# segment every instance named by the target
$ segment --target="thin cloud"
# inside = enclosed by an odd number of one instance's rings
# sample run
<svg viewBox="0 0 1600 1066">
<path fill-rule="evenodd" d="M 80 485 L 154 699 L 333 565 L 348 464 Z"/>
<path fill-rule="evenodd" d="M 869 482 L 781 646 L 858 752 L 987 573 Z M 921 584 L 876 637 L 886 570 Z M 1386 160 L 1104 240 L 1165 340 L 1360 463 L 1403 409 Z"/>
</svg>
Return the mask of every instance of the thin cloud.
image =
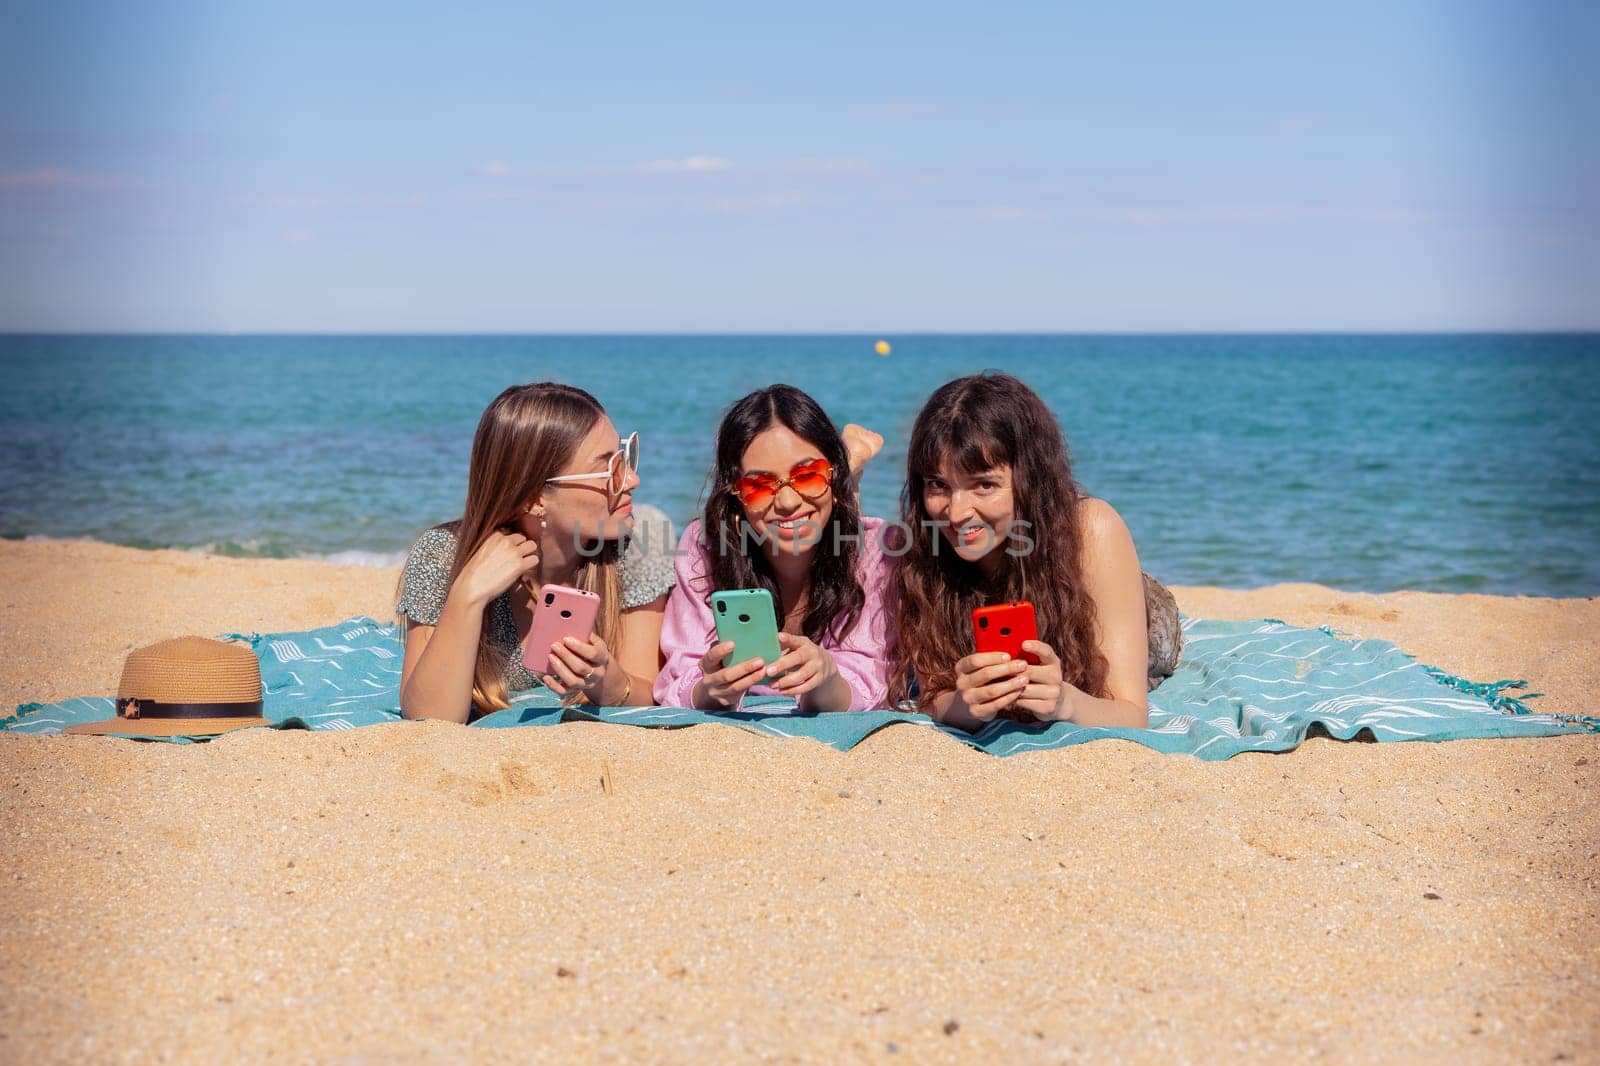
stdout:
<svg viewBox="0 0 1600 1066">
<path fill-rule="evenodd" d="M 864 173 L 872 169 L 872 165 L 865 160 L 851 159 L 804 158 L 777 162 L 764 167 L 760 165 L 752 165 L 749 169 L 756 170 L 767 169 L 788 173 L 829 174 L 849 174 Z"/>
<path fill-rule="evenodd" d="M 721 197 L 711 200 L 708 205 L 712 211 L 724 214 L 741 214 L 759 211 L 780 210 L 804 206 L 812 202 L 811 196 L 803 191 L 787 190 L 753 195 Z"/>
<path fill-rule="evenodd" d="M 1079 250 L 1087 246 L 1087 241 L 1075 238 L 1059 238 L 1047 237 L 1045 238 L 1030 238 L 1019 242 L 1019 247 L 1030 250 L 1041 251 Z"/>
<path fill-rule="evenodd" d="M 715 155 L 693 155 L 682 158 L 654 160 L 623 169 L 628 172 L 644 174 L 715 174 L 735 172 L 835 175 L 864 173 L 871 170 L 871 164 L 864 160 L 849 158 L 805 157 L 785 160 L 765 161 L 739 161 Z M 590 168 L 603 173 L 605 168 Z"/>
<path fill-rule="evenodd" d="M 483 176 L 496 178 L 507 177 L 513 173 L 513 169 L 510 164 L 503 161 L 496 160 L 484 163 L 478 169 L 478 173 Z"/>
<path fill-rule="evenodd" d="M 890 101 L 882 106 L 882 110 L 888 114 L 900 117 L 928 117 L 947 113 L 947 108 L 941 104 L 922 99 L 902 99 Z"/>
<path fill-rule="evenodd" d="M 1099 216 L 1101 220 L 1143 227 L 1158 227 L 1179 225 L 1232 224 L 1282 221 L 1294 217 L 1295 211 L 1291 208 L 1279 205 L 1237 206 L 1226 205 L 1189 208 L 1158 208 L 1136 207 L 1117 209 Z"/>
<path fill-rule="evenodd" d="M 455 199 L 462 202 L 477 203 L 516 202 L 536 199 L 540 192 L 534 187 L 502 187 L 469 189 L 460 191 L 455 194 Z"/>
<path fill-rule="evenodd" d="M 655 210 L 661 207 L 661 201 L 650 197 L 603 197 L 589 200 L 587 204 L 592 210 L 605 211 L 637 212 Z"/>
<path fill-rule="evenodd" d="M 268 197 L 267 202 L 269 206 L 279 209 L 288 210 L 317 210 L 330 206 L 331 201 L 327 197 L 309 195 L 281 194 Z"/>
<path fill-rule="evenodd" d="M 661 159 L 639 165 L 636 169 L 642 173 L 709 173 L 726 171 L 735 168 L 732 161 L 722 157 L 707 155 L 693 155 L 679 159 Z"/>
<path fill-rule="evenodd" d="M 1020 223 L 1039 223 L 1052 221 L 1053 217 L 1049 212 L 1013 205 L 992 205 L 978 208 L 974 213 L 980 221 L 1009 224 Z"/>
<path fill-rule="evenodd" d="M 112 175 L 93 175 L 53 168 L 44 168 L 26 171 L 0 172 L 0 189 L 83 190 L 96 190 L 119 189 L 142 187 L 143 183 L 124 177 Z"/>
<path fill-rule="evenodd" d="M 1329 205 L 1205 205 L 1177 208 L 1128 207 L 1093 213 L 1092 220 L 1141 227 L 1164 227 L 1194 225 L 1239 225 L 1284 223 L 1297 221 L 1330 220 L 1400 226 L 1419 225 L 1441 221 L 1441 216 L 1434 211 L 1406 206 L 1350 209 Z"/>
<path fill-rule="evenodd" d="M 272 194 L 259 201 L 274 209 L 290 211 L 316 211 L 338 208 L 379 209 L 413 209 L 425 206 L 426 198 L 417 194 L 365 194 L 343 195 L 301 194 Z M 244 202 L 251 203 L 255 198 L 246 198 Z"/>
<path fill-rule="evenodd" d="M 372 206 L 386 208 L 418 208 L 424 206 L 427 202 L 424 196 L 416 194 L 405 194 L 403 195 L 382 195 L 374 197 L 358 197 L 353 200 L 354 206 Z"/>
<path fill-rule="evenodd" d="M 1430 223 L 1440 220 L 1440 214 L 1430 210 L 1404 207 L 1373 209 L 1358 216 L 1372 222 L 1400 225 L 1412 225 Z"/>
</svg>

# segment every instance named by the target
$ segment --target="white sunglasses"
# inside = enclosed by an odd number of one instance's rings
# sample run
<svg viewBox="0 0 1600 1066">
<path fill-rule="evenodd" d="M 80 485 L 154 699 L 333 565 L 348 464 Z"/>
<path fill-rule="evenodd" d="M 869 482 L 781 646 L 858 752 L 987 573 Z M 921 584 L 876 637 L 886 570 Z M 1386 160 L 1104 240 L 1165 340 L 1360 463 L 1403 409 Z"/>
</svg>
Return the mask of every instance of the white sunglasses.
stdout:
<svg viewBox="0 0 1600 1066">
<path fill-rule="evenodd" d="M 634 432 L 620 442 L 620 448 L 609 457 L 607 470 L 587 473 L 565 475 L 548 478 L 546 483 L 564 483 L 606 479 L 608 496 L 613 499 L 621 495 L 629 473 L 637 471 L 639 459 L 639 434 Z"/>
</svg>

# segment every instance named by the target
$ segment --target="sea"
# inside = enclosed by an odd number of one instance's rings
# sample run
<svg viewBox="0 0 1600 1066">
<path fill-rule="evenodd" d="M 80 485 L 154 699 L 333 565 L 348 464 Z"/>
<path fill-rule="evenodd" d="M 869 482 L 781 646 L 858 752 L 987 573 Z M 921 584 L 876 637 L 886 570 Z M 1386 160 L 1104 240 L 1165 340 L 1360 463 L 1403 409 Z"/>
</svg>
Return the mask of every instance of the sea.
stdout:
<svg viewBox="0 0 1600 1066">
<path fill-rule="evenodd" d="M 485 405 L 507 385 L 549 379 L 580 385 L 599 397 L 621 431 L 641 433 L 641 501 L 659 504 L 680 527 L 700 508 L 720 414 L 747 391 L 782 381 L 811 392 L 837 423 L 862 422 L 888 438 L 862 483 L 867 512 L 897 515 L 907 437 L 919 407 L 942 382 L 992 368 L 1016 375 L 1042 393 L 1064 426 L 1078 480 L 1125 517 L 1145 568 L 1171 584 L 1247 587 L 1309 581 L 1353 591 L 1421 590 L 1572 597 L 1600 595 L 1600 334 L 830 335 L 91 335 L 0 335 L 0 538 L 84 538 L 136 547 L 394 565 L 420 530 L 461 512 L 472 432 Z"/>
</svg>

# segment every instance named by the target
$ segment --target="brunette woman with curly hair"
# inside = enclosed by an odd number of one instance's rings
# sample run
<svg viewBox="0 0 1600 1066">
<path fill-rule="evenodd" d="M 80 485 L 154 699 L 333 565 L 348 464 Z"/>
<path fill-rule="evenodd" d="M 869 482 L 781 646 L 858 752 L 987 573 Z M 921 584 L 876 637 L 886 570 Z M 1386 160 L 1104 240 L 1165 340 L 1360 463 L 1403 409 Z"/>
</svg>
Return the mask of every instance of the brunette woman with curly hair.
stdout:
<svg viewBox="0 0 1600 1066">
<path fill-rule="evenodd" d="M 912 432 L 901 508 L 911 543 L 894 570 L 899 663 L 891 679 L 891 705 L 907 701 L 942 722 L 973 731 L 1000 716 L 1026 721 L 1071 720 L 1085 725 L 1148 726 L 1147 692 L 1175 668 L 1182 641 L 1172 594 L 1142 571 L 1126 524 L 1109 503 L 1087 495 L 1073 478 L 1063 431 L 1042 398 L 1015 377 L 994 372 L 957 379 L 938 389 L 922 408 Z M 1012 659 L 1004 652 L 974 653 L 971 613 L 978 606 L 1024 600 L 1033 603 L 1040 639 L 1023 645 L 1040 663 Z"/>
<path fill-rule="evenodd" d="M 717 435 L 715 467 L 703 517 L 689 524 L 678 547 L 675 585 L 670 594 L 660 635 L 663 665 L 653 691 L 658 704 L 719 710 L 738 706 L 746 693 L 792 695 L 806 713 L 882 707 L 887 687 L 885 591 L 890 567 L 882 546 L 882 519 L 861 516 L 856 492 L 860 468 L 882 445 L 882 437 L 855 425 L 840 432 L 812 397 L 791 385 L 775 385 L 746 395 L 726 412 Z M 709 596 L 716 590 L 767 588 L 776 608 L 781 656 L 772 661 L 725 662 L 735 645 L 717 640 Z"/>
</svg>

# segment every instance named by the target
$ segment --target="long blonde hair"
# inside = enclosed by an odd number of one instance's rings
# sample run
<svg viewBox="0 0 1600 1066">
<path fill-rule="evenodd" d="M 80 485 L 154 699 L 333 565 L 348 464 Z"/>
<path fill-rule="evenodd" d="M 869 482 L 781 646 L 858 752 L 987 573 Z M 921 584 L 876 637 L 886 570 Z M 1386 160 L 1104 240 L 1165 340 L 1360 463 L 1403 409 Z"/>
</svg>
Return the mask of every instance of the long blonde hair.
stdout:
<svg viewBox="0 0 1600 1066">
<path fill-rule="evenodd" d="M 450 575 L 451 584 L 491 534 L 515 523 L 548 481 L 570 463 L 585 437 L 605 414 L 599 400 L 582 389 L 550 381 L 506 388 L 484 411 L 475 433 L 470 460 L 466 501 L 462 516 L 448 525 L 458 540 Z M 595 629 L 614 653 L 620 648 L 620 611 L 619 542 L 610 541 L 596 554 L 585 555 L 574 585 L 601 598 Z M 485 712 L 509 707 L 505 677 L 508 655 L 490 644 L 489 612 L 494 601 L 485 607 L 474 671 L 473 704 Z"/>
</svg>

